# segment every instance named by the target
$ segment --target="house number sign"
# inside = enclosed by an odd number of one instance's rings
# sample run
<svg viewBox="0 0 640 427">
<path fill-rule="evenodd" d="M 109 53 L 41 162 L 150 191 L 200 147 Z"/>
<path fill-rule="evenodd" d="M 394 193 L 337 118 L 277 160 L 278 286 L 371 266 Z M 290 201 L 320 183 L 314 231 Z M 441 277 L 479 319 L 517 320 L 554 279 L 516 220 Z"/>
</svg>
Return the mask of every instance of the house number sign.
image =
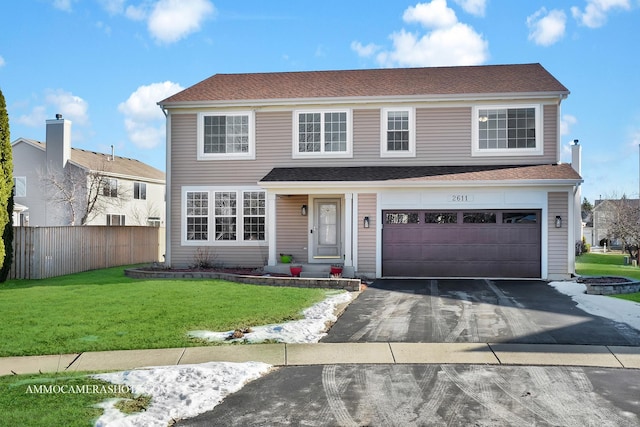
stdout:
<svg viewBox="0 0 640 427">
<path fill-rule="evenodd" d="M 472 202 L 473 200 L 473 195 L 463 194 L 451 194 L 449 198 L 450 202 Z"/>
</svg>

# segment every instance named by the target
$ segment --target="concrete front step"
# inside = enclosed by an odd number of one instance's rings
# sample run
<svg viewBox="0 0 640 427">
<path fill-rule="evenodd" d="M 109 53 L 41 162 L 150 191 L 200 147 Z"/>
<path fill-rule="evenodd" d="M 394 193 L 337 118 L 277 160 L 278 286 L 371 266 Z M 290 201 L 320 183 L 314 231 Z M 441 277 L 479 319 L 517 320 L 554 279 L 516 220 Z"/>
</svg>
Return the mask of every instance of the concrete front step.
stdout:
<svg viewBox="0 0 640 427">
<path fill-rule="evenodd" d="M 291 266 L 303 267 L 299 277 L 310 278 L 331 278 L 331 264 L 321 264 L 299 263 L 286 264 L 280 263 L 274 266 L 264 266 L 264 272 L 266 273 L 291 275 Z M 341 277 L 348 278 L 354 278 L 354 271 L 353 267 L 343 267 Z"/>
</svg>

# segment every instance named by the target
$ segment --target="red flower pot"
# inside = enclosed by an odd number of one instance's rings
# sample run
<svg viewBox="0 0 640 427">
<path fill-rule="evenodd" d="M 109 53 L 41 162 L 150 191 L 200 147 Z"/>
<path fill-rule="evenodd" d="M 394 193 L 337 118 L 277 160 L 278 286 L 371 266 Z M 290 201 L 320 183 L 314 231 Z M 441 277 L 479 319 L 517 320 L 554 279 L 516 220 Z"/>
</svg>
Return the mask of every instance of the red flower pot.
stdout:
<svg viewBox="0 0 640 427">
<path fill-rule="evenodd" d="M 301 273 L 302 269 L 302 267 L 300 266 L 291 266 L 290 269 L 291 275 L 294 277 L 299 277 Z"/>
<path fill-rule="evenodd" d="M 342 267 L 331 266 L 330 269 L 330 274 L 333 275 L 340 275 L 342 272 Z"/>
</svg>

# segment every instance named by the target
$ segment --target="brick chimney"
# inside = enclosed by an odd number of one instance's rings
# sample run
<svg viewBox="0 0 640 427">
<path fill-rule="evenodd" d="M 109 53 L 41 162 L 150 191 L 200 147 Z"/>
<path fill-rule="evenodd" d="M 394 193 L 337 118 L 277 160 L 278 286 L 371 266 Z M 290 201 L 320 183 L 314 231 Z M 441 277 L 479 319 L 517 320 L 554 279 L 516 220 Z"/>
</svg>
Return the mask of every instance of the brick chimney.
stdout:
<svg viewBox="0 0 640 427">
<path fill-rule="evenodd" d="M 71 156 L 71 121 L 63 119 L 61 114 L 56 114 L 56 119 L 46 120 L 46 158 L 48 167 L 64 168 Z"/>
</svg>

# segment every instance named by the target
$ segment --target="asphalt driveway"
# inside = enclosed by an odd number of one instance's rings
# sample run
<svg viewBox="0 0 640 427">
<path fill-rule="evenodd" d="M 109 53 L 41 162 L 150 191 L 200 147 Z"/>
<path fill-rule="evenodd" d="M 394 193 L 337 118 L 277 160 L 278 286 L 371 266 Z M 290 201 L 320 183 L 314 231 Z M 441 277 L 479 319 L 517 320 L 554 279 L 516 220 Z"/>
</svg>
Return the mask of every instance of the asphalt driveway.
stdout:
<svg viewBox="0 0 640 427">
<path fill-rule="evenodd" d="M 191 419 L 178 421 L 177 426 L 401 426 L 504 426 L 525 425 L 548 426 L 640 426 L 640 370 L 589 367 L 427 364 L 362 365 L 342 365 L 290 366 L 278 369 L 229 396 L 211 411 Z M 577 308 L 573 300 L 540 281 L 438 280 L 378 280 L 351 303 L 322 342 L 458 342 L 552 344 L 640 345 L 640 332 L 626 325 L 586 313 Z"/>
<path fill-rule="evenodd" d="M 350 304 L 322 342 L 486 342 L 567 344 L 624 345 L 640 346 L 640 332 L 624 324 L 589 314 L 577 308 L 571 297 L 561 294 L 544 281 L 514 280 L 468 280 L 462 279 L 428 280 L 378 280 Z"/>
</svg>

